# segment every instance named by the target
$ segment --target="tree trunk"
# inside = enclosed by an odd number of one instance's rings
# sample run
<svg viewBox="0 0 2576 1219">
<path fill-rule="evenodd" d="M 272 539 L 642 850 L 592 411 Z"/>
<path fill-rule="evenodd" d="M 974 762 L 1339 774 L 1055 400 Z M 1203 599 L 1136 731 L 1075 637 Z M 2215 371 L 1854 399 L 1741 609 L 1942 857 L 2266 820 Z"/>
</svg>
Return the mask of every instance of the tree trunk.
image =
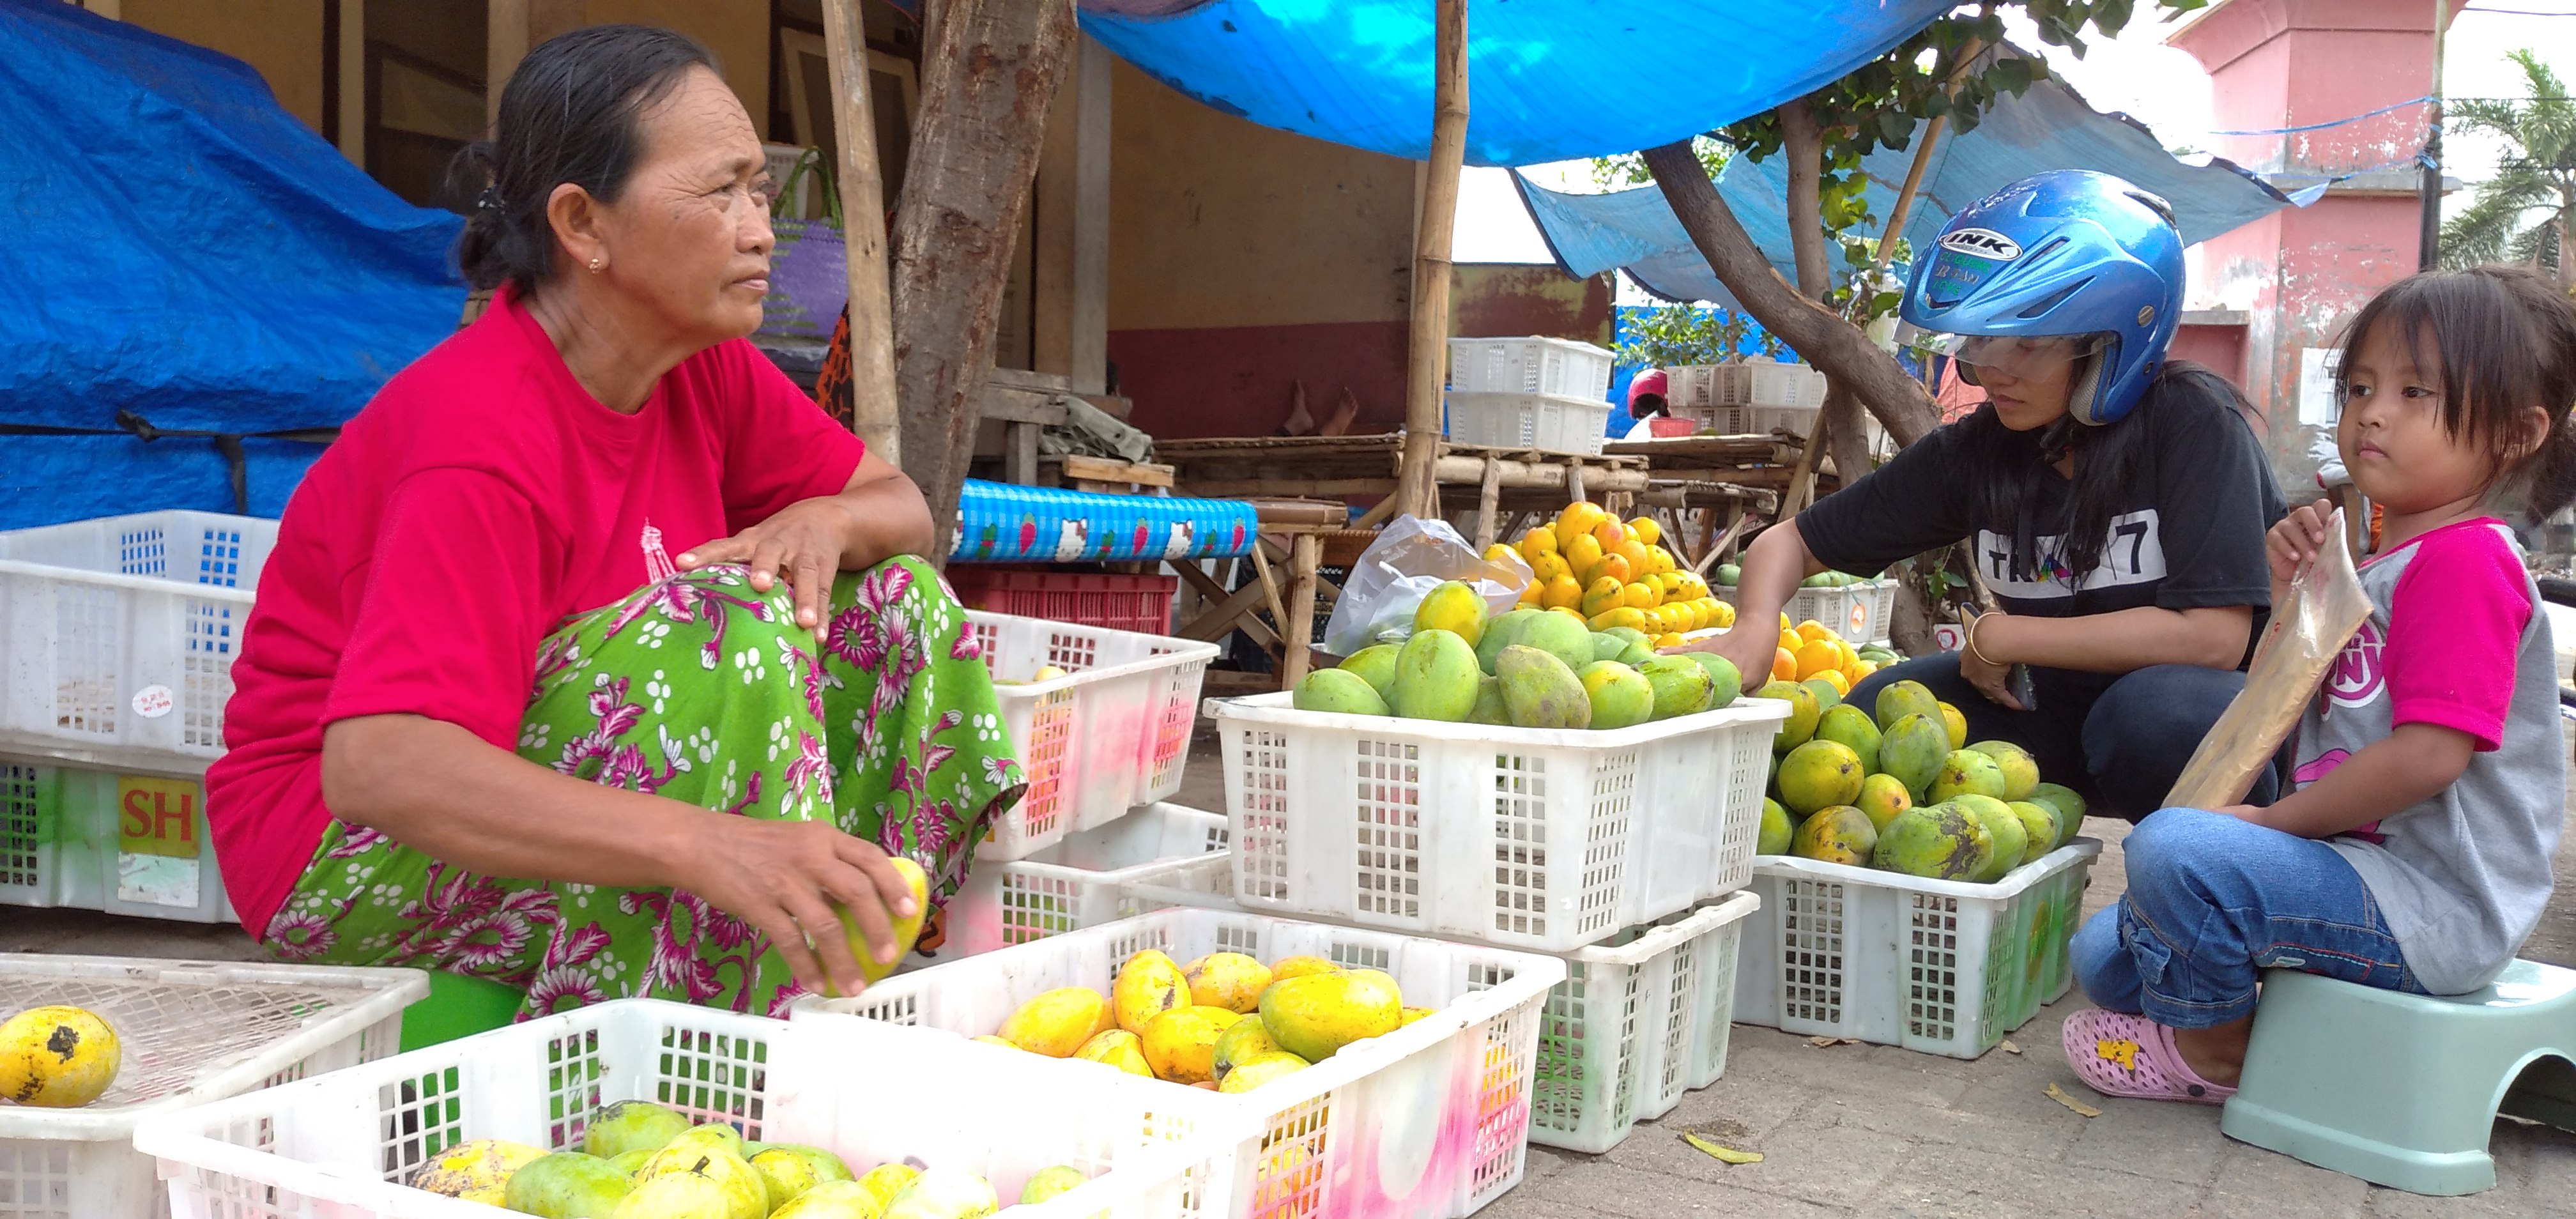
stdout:
<svg viewBox="0 0 2576 1219">
<path fill-rule="evenodd" d="M 953 540 L 959 495 L 974 443 L 1009 266 L 1044 137 L 1047 113 L 1070 63 L 1076 27 L 1072 0 L 943 0 L 926 14 L 918 116 L 894 233 L 893 344 L 905 470 L 923 490 L 938 531 L 935 561 L 943 561 Z"/>
<path fill-rule="evenodd" d="M 1811 299 L 1824 302 L 1831 291 L 1831 276 L 1821 219 L 1822 134 L 1807 99 L 1800 97 L 1781 104 L 1776 111 L 1783 134 L 1783 153 L 1786 165 L 1786 220 L 1790 235 L 1799 292 Z"/>
<path fill-rule="evenodd" d="M 1787 174 L 1786 211 L 1799 292 L 1813 301 L 1827 302 L 1832 289 L 1832 271 L 1821 217 L 1822 133 L 1809 103 L 1803 96 L 1782 104 L 1777 111 L 1782 129 Z M 1863 405 L 1835 379 L 1822 409 L 1828 454 L 1832 459 L 1839 479 L 1845 486 L 1868 471 L 1868 438 Z"/>
<path fill-rule="evenodd" d="M 1938 412 L 1931 395 L 1890 356 L 1832 310 L 1802 295 L 1776 272 L 1721 199 L 1686 140 L 1646 151 L 1643 156 L 1674 212 L 1717 277 L 1755 319 L 1824 372 L 1844 391 L 1856 397 L 1900 445 L 1912 443 L 1938 425 Z"/>
<path fill-rule="evenodd" d="M 2557 277 L 2562 289 L 2576 290 L 2576 247 L 2571 247 L 2571 215 L 2576 215 L 2576 200 L 2566 200 L 2556 217 Z"/>
</svg>

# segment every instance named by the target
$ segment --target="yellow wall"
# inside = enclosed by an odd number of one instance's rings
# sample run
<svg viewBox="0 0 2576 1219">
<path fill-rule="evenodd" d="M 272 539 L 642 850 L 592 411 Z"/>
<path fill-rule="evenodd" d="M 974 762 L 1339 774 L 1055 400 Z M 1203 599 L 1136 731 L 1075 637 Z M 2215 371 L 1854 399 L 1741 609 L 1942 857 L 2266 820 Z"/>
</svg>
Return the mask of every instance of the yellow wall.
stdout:
<svg viewBox="0 0 2576 1219">
<path fill-rule="evenodd" d="M 1390 321 L 1406 317 L 1413 227 L 1414 163 L 1257 126 L 1188 99 L 1121 61 L 1113 76 L 1109 286 L 1109 327 L 1112 331 Z"/>
<path fill-rule="evenodd" d="M 741 100 L 763 137 L 768 138 L 770 43 L 771 23 L 768 0 L 588 0 L 584 15 L 587 24 L 629 23 L 664 27 L 695 37 L 715 54 L 728 84 Z M 536 30 L 535 42 L 561 30 Z M 542 8 L 531 14 L 542 19 Z"/>
<path fill-rule="evenodd" d="M 260 72 L 285 109 L 318 131 L 321 127 L 323 106 L 322 75 L 325 0 L 122 0 L 120 18 L 137 26 L 241 59 Z"/>
</svg>

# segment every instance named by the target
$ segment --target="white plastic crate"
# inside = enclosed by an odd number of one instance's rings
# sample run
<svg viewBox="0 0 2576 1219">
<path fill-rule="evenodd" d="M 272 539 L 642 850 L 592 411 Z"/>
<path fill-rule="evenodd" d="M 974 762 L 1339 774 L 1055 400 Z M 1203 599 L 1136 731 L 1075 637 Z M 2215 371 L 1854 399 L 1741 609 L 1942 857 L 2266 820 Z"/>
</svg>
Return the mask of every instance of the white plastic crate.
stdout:
<svg viewBox="0 0 2576 1219">
<path fill-rule="evenodd" d="M 1097 829 L 1075 832 L 1026 860 L 978 861 L 946 909 L 946 941 L 931 958 L 914 958 L 923 967 L 1132 916 L 1149 908 L 1121 896 L 1125 886 L 1152 885 L 1209 891 L 1230 877 L 1227 818 L 1223 814 L 1157 802 Z"/>
<path fill-rule="evenodd" d="M 1497 392 L 1531 393 L 1605 400 L 1613 371 L 1614 353 L 1590 343 L 1530 335 L 1522 338 L 1453 338 L 1449 340 L 1449 384 L 1453 389 L 1480 393 Z"/>
<path fill-rule="evenodd" d="M 123 1060 L 116 1082 L 100 1100 L 78 1110 L 0 1106 L 0 1214 L 16 1219 L 123 1219 L 170 1213 L 149 1157 L 133 1148 L 132 1133 L 146 1119 L 245 1092 L 385 1058 L 398 1049 L 402 1009 L 427 994 L 427 978 L 417 970 L 202 963 L 73 956 L 0 954 L 0 1012 L 62 1003 L 97 1012 L 117 1031 Z"/>
<path fill-rule="evenodd" d="M 1784 701 L 1747 698 L 1730 707 L 1616 730 L 1547 730 L 1299 711 L 1283 693 L 1208 702 L 1221 733 L 1235 869 L 1233 901 L 1243 907 L 1545 952 L 1567 952 L 1741 887 L 1748 879 L 1774 734 L 1790 709 Z"/>
<path fill-rule="evenodd" d="M 1977 1058 L 2067 990 L 2073 977 L 2066 944 L 2080 922 L 2083 892 L 2101 843 L 2080 838 L 1992 884 L 1932 880 L 1787 856 L 1763 856 L 1754 869 L 1753 889 L 1762 902 L 1744 937 L 1734 1019 L 1794 1033 L 1849 1038 L 1960 1058 Z"/>
<path fill-rule="evenodd" d="M 1758 356 L 1718 365 L 1687 366 L 1667 369 L 1667 404 L 1677 411 L 1685 407 L 1696 409 L 1749 407 L 1787 409 L 1813 412 L 1822 406 L 1829 383 L 1823 374 L 1809 365 L 1782 363 Z"/>
<path fill-rule="evenodd" d="M 792 1022 L 871 1019 L 920 1024 L 967 1036 L 993 1032 L 1021 1002 L 1052 988 L 1084 985 L 1108 994 L 1118 967 L 1137 950 L 1160 949 L 1181 963 L 1214 951 L 1239 951 L 1267 961 L 1307 954 L 1392 974 L 1409 1004 L 1438 1010 L 1392 1033 L 1348 1046 L 1331 1058 L 1249 1093 L 1216 1097 L 1256 1122 L 1255 1135 L 1239 1158 L 1256 1164 L 1249 1198 L 1238 1188 L 1232 1219 L 1281 1219 L 1317 1215 L 1364 1215 L 1390 1219 L 1452 1219 L 1472 1213 L 1519 1182 L 1532 1113 L 1534 1056 L 1546 993 L 1565 978 L 1564 964 L 1553 957 L 1209 909 L 1172 908 L 880 981 L 855 999 L 809 1000 L 791 1011 Z M 1139 1080 L 1167 1091 L 1197 1090 Z"/>
<path fill-rule="evenodd" d="M 1854 587 L 1855 600 L 1850 612 L 1855 621 L 1865 620 L 1865 625 L 1846 635 L 1846 640 L 1855 644 L 1889 642 L 1899 580 L 1893 577 L 1884 577 L 1869 584 Z"/>
<path fill-rule="evenodd" d="M 1782 609 L 1793 625 L 1812 619 L 1836 631 L 1846 642 L 1855 645 L 1888 640 L 1888 613 L 1882 606 L 1892 607 L 1894 580 L 1840 587 L 1798 588 Z M 1738 604 L 1738 586 L 1711 586 L 1712 595 L 1731 605 Z"/>
<path fill-rule="evenodd" d="M 1607 429 L 1612 407 L 1603 399 L 1516 392 L 1483 392 L 1452 390 L 1446 395 L 1447 437 L 1462 444 L 1592 455 L 1600 453 L 1607 441 Z"/>
<path fill-rule="evenodd" d="M 1737 892 L 1717 903 L 1627 931 L 1608 944 L 1565 954 L 1568 978 L 1549 993 L 1541 1035 L 1533 1105 L 1531 1141 L 1590 1154 L 1606 1152 L 1626 1138 L 1636 1122 L 1669 1113 L 1686 1091 L 1708 1086 L 1724 1074 L 1743 921 L 1761 904 L 1754 893 Z"/>
<path fill-rule="evenodd" d="M 1066 833 L 1105 825 L 1135 806 L 1166 799 L 1181 785 L 1205 665 L 1219 653 L 1213 643 L 970 610 L 967 614 L 995 678 L 1024 682 L 994 688 L 1029 787 L 1018 805 L 996 820 L 977 857 L 986 860 L 1020 860 L 1060 840 Z M 1041 683 L 1025 680 L 1047 664 L 1070 674 Z"/>
<path fill-rule="evenodd" d="M 595 1005 L 145 1123 L 134 1144 L 159 1159 L 179 1219 L 476 1219 L 495 1210 L 400 1185 L 437 1151 L 466 1139 L 501 1138 L 557 1150 L 579 1145 L 592 1110 L 622 1100 L 649 1099 L 700 1120 L 730 1123 L 748 1139 L 824 1146 L 859 1170 L 906 1157 L 978 1173 L 1010 1199 L 1039 1168 L 1067 1163 L 1093 1175 L 1083 1187 L 1013 1213 L 1034 1218 L 1207 1219 L 1237 1187 L 1234 1153 L 1246 1140 L 1246 1123 L 1212 1096 L 1175 1097 L 1150 1082 L 1083 1064 L 1053 1062 L 933 1033 L 854 1021 L 839 1026 L 809 1025 L 637 998 Z"/>
<path fill-rule="evenodd" d="M 237 922 L 226 897 L 205 814 L 202 779 L 112 772 L 0 755 L 0 904 L 80 908 L 127 916 L 205 923 Z"/>
<path fill-rule="evenodd" d="M 276 521 L 173 509 L 0 533 L 0 751 L 172 774 L 196 773 L 222 752 L 222 713 L 233 688 L 230 675 L 259 574 L 276 538 Z"/>
</svg>

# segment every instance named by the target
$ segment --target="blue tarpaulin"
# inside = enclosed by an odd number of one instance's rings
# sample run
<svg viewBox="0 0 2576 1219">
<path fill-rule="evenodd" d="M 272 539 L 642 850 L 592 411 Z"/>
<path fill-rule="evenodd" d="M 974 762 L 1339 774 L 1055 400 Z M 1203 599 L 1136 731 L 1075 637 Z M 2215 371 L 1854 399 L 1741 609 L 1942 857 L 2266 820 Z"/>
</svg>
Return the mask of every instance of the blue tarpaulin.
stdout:
<svg viewBox="0 0 2576 1219">
<path fill-rule="evenodd" d="M 241 62 L 50 0 L 0 0 L 0 193 L 12 231 L 0 250 L 0 430 L 0 529 L 161 508 L 235 511 L 231 443 L 211 436 L 138 437 L 153 430 L 237 436 L 251 512 L 275 516 L 320 444 L 258 435 L 335 427 L 349 418 L 387 377 L 456 329 L 465 289 L 448 256 L 460 219 L 401 201 L 281 107 L 257 72 Z M 27 435 L 28 429 L 95 431 L 110 435 Z"/>
<path fill-rule="evenodd" d="M 1916 249 L 1925 247 L 1953 213 L 2020 178 L 2051 169 L 2090 169 L 2117 175 L 2167 199 L 2186 243 L 2204 241 L 2290 205 L 2290 199 L 2258 177 L 2222 159 L 2195 166 L 2170 156 L 2147 128 L 2125 115 L 2097 112 L 2061 83 L 2041 80 L 2021 96 L 2001 96 L 1973 131 L 1939 141 L 1903 235 Z M 1532 217 L 1567 272 L 1581 277 L 1619 266 L 1650 291 L 1670 299 L 1732 302 L 1656 186 L 1588 196 L 1547 190 L 1515 176 Z M 1718 190 L 1743 227 L 1786 279 L 1796 279 L 1785 207 L 1785 161 L 1776 154 L 1759 163 L 1741 156 L 1729 161 Z M 1915 153 L 1883 149 L 1863 160 L 1873 214 L 1889 216 Z"/>
<path fill-rule="evenodd" d="M 1804 95 L 1888 51 L 1955 5 L 1953 0 L 1469 0 L 1467 162 L 1504 167 L 1629 152 L 1689 137 Z M 1083 29 L 1132 64 L 1189 97 L 1266 126 L 1407 158 L 1427 158 L 1433 107 L 1434 6 L 1427 0 L 1084 0 Z"/>
</svg>

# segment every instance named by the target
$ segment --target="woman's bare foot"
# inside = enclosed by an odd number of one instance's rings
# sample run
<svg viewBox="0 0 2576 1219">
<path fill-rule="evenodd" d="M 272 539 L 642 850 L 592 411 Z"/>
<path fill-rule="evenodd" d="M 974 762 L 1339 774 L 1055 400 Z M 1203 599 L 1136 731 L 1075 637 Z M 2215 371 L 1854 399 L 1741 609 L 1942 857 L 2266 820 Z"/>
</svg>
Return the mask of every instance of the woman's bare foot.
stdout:
<svg viewBox="0 0 2576 1219">
<path fill-rule="evenodd" d="M 2186 1066 L 2205 1082 L 2232 1088 L 2239 1082 L 2250 1037 L 2252 1016 L 2227 1023 L 2202 1029 L 2173 1029 L 2174 1043 Z"/>
</svg>

